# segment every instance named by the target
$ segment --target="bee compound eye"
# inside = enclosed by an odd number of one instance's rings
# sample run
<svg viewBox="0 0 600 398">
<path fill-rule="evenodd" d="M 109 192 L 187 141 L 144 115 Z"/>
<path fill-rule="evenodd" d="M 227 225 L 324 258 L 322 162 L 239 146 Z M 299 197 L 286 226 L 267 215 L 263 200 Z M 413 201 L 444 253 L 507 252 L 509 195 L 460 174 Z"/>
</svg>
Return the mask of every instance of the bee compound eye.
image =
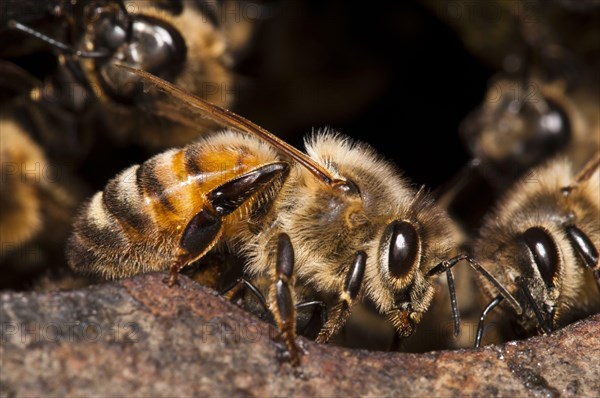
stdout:
<svg viewBox="0 0 600 398">
<path fill-rule="evenodd" d="M 419 235 L 415 228 L 411 223 L 404 221 L 394 221 L 387 226 L 386 236 L 390 236 L 388 264 L 388 268 L 391 275 L 397 278 L 401 278 L 408 274 L 415 264 L 419 251 Z"/>
<path fill-rule="evenodd" d="M 187 49 L 185 41 L 179 32 L 167 22 L 149 16 L 137 15 L 133 22 L 131 40 L 115 49 L 113 59 L 132 67 L 152 73 L 169 80 L 175 77 L 183 66 L 187 56 Z M 114 62 L 108 62 L 99 67 L 101 80 L 109 95 L 118 100 L 127 103 L 133 101 L 139 96 L 144 95 L 143 80 L 129 72 L 114 68 Z M 114 26 L 114 32 L 117 32 L 118 26 Z M 115 34 L 114 40 L 118 40 L 119 36 Z"/>
<path fill-rule="evenodd" d="M 114 50 L 125 42 L 127 36 L 126 27 L 117 20 L 115 15 L 104 12 L 97 18 L 95 18 L 93 29 L 94 35 L 94 44 L 96 48 L 106 48 Z"/>
<path fill-rule="evenodd" d="M 172 68 L 180 66 L 185 60 L 187 53 L 187 47 L 184 39 L 179 31 L 166 21 L 148 16 L 137 16 L 133 24 L 133 42 L 130 52 L 141 52 L 140 63 L 140 68 L 156 73 L 160 73 Z"/>
<path fill-rule="evenodd" d="M 574 226 L 570 226 L 566 228 L 567 236 L 576 251 L 580 256 L 584 263 L 586 267 L 593 268 L 598 264 L 599 255 L 597 250 L 594 244 L 586 234 L 578 228 Z"/>
<path fill-rule="evenodd" d="M 558 248 L 554 240 L 546 230 L 538 227 L 531 227 L 521 235 L 521 239 L 533 256 L 534 263 L 538 270 L 547 287 L 550 288 L 554 287 L 554 276 L 557 274 L 559 265 L 559 257 Z"/>
<path fill-rule="evenodd" d="M 540 116 L 538 124 L 538 129 L 537 134 L 542 138 L 545 145 L 551 149 L 557 149 L 562 147 L 568 140 L 571 134 L 571 129 L 569 119 L 561 107 L 552 101 L 547 99 L 548 111 Z"/>
</svg>

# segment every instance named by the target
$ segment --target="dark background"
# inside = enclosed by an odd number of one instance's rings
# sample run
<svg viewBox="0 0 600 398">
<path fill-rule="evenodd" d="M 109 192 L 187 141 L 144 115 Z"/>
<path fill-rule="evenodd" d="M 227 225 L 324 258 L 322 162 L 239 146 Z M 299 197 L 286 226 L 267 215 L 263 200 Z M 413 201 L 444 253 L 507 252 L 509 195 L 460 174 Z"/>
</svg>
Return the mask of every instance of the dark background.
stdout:
<svg viewBox="0 0 600 398">
<path fill-rule="evenodd" d="M 458 124 L 482 99 L 488 79 L 495 71 L 467 50 L 455 32 L 427 7 L 417 1 L 393 1 L 353 3 L 333 0 L 317 2 L 298 2 L 292 1 L 268 2 L 272 16 L 263 21 L 257 31 L 254 44 L 240 60 L 239 72 L 251 77 L 249 89 L 243 90 L 236 110 L 301 147 L 303 135 L 319 128 L 330 127 L 356 139 L 370 143 L 378 152 L 394 161 L 416 183 L 436 187 L 449 179 L 468 159 L 468 154 L 458 136 Z"/>
</svg>

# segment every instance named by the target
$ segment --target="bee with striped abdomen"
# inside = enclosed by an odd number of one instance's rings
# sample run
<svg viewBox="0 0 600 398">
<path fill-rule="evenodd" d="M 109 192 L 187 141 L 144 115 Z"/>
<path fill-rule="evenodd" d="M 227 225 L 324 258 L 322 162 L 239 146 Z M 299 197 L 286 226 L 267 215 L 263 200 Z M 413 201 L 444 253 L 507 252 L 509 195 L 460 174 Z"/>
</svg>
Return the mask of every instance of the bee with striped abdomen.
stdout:
<svg viewBox="0 0 600 398">
<path fill-rule="evenodd" d="M 399 336 L 410 335 L 433 299 L 435 276 L 445 272 L 452 287 L 451 267 L 466 256 L 451 257 L 454 248 L 452 223 L 422 189 L 417 190 L 391 165 L 364 144 L 354 143 L 337 133 L 325 131 L 306 141 L 306 155 L 244 118 L 193 96 L 147 73 L 124 67 L 128 71 L 144 78 L 149 86 L 164 91 L 179 111 L 177 118 L 182 120 L 187 109 L 196 117 L 207 117 L 243 132 L 225 131 L 211 135 L 181 149 L 172 149 L 124 171 L 111 181 L 86 204 L 76 222 L 68 247 L 68 256 L 73 269 L 104 275 L 107 279 L 125 277 L 148 271 L 171 270 L 166 282 L 174 286 L 179 271 L 217 246 L 226 245 L 247 258 L 242 282 L 251 288 L 273 315 L 285 342 L 291 362 L 297 365 L 301 352 L 296 339 L 296 308 L 327 305 L 328 318 L 315 340 L 325 343 L 345 324 L 354 303 L 368 301 L 391 322 Z M 480 267 L 470 261 L 472 266 L 487 275 Z"/>
</svg>

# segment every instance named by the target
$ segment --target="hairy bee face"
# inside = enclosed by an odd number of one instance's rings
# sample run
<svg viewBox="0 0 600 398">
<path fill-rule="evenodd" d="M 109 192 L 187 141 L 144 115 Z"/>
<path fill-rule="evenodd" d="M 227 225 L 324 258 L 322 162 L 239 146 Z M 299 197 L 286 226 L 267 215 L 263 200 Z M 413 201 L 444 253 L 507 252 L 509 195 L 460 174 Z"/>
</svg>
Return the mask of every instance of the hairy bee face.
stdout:
<svg viewBox="0 0 600 398">
<path fill-rule="evenodd" d="M 487 220 L 475 245 L 474 256 L 518 299 L 523 311 L 515 318 L 526 334 L 535 334 L 540 328 L 547 331 L 563 325 L 583 314 L 600 309 L 600 295 L 591 270 L 597 267 L 600 242 L 600 227 L 598 223 L 600 212 L 599 190 L 600 176 L 598 171 L 567 194 L 561 189 L 571 185 L 575 176 L 567 159 L 558 159 L 536 169 L 533 175 L 536 180 L 522 181 L 509 192 Z M 481 279 L 482 285 L 489 298 L 496 294 L 488 282 Z"/>
<path fill-rule="evenodd" d="M 378 311 L 389 319 L 403 336 L 409 335 L 431 303 L 435 290 L 426 273 L 449 256 L 453 247 L 452 232 L 449 219 L 430 201 L 424 192 L 413 189 L 394 167 L 380 158 L 369 147 L 351 143 L 342 137 L 329 133 L 315 136 L 307 142 L 307 153 L 338 177 L 347 180 L 351 192 L 341 193 L 321 184 L 311 176 L 299 171 L 290 175 L 290 179 L 280 194 L 273 212 L 277 215 L 272 228 L 258 235 L 254 241 L 258 250 L 252 254 L 254 260 L 250 267 L 252 273 L 258 274 L 263 269 L 261 265 L 272 261 L 263 254 L 271 252 L 262 242 L 271 242 L 282 230 L 289 234 L 296 253 L 296 276 L 314 292 L 335 292 L 340 290 L 357 253 L 367 253 L 364 280 L 358 296 L 375 304 Z"/>
</svg>

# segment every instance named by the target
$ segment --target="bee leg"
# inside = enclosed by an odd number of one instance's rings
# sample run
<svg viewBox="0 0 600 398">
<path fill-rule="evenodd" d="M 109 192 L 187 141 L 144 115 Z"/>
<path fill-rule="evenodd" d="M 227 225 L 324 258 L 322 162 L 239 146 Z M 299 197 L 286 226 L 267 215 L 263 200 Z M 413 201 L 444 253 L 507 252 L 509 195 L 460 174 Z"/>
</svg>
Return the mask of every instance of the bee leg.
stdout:
<svg viewBox="0 0 600 398">
<path fill-rule="evenodd" d="M 350 309 L 360 290 L 364 275 L 367 255 L 364 251 L 358 251 L 347 275 L 343 286 L 343 290 L 340 294 L 340 301 L 332 310 L 333 316 L 325 323 L 316 339 L 317 343 L 326 343 L 346 322 L 350 314 Z"/>
<path fill-rule="evenodd" d="M 459 262 L 463 258 L 460 256 L 458 256 L 453 259 L 441 263 L 429 272 L 427 276 L 432 276 L 446 272 L 448 289 L 449 291 L 451 308 L 452 312 L 454 327 L 454 336 L 457 337 L 460 332 L 460 313 L 458 307 L 454 278 L 452 273 L 451 268 Z"/>
<path fill-rule="evenodd" d="M 242 285 L 250 290 L 251 293 L 257 298 L 265 312 L 268 311 L 268 306 L 264 297 L 262 293 L 249 281 L 242 277 L 237 279 L 223 290 L 219 292 L 219 295 L 223 296 L 225 295 L 238 286 Z"/>
<path fill-rule="evenodd" d="M 491 301 L 481 313 L 476 334 L 475 347 L 479 348 L 480 346 L 484 331 L 484 320 L 490 311 L 494 308 L 503 300 L 503 296 L 498 295 Z"/>
<path fill-rule="evenodd" d="M 328 319 L 327 314 L 327 305 L 323 301 L 315 300 L 313 301 L 309 301 L 300 303 L 296 305 L 296 311 L 311 307 L 315 308 L 319 312 L 320 320 L 319 330 L 324 326 Z M 309 330 L 310 321 L 303 330 L 301 334 L 306 335 L 308 328 Z M 314 316 L 314 309 L 311 317 L 311 321 Z"/>
<path fill-rule="evenodd" d="M 179 252 L 175 260 L 170 266 L 169 275 L 164 281 L 170 287 L 174 286 L 177 282 L 178 274 L 184 266 L 205 254 L 216 242 L 221 234 L 222 225 L 220 216 L 210 209 L 204 208 L 192 218 L 192 219 L 187 225 L 180 240 L 179 247 Z"/>
<path fill-rule="evenodd" d="M 287 349 L 287 353 L 290 363 L 294 366 L 298 365 L 301 350 L 297 344 L 295 331 L 296 325 L 296 315 L 293 292 L 294 280 L 294 254 L 292 245 L 289 236 L 283 233 L 278 236 L 275 276 L 275 282 L 272 286 L 270 292 L 270 301 L 272 304 L 272 312 L 279 330 Z"/>
<path fill-rule="evenodd" d="M 256 193 L 278 179 L 284 178 L 289 173 L 289 165 L 283 161 L 266 165 L 227 181 L 214 189 L 207 194 L 208 205 L 195 215 L 187 225 L 180 240 L 179 247 L 179 254 L 170 267 L 169 275 L 165 281 L 170 287 L 177 283 L 178 274 L 184 266 L 203 256 L 216 244 L 222 233 L 222 218 L 234 212 Z"/>
</svg>

